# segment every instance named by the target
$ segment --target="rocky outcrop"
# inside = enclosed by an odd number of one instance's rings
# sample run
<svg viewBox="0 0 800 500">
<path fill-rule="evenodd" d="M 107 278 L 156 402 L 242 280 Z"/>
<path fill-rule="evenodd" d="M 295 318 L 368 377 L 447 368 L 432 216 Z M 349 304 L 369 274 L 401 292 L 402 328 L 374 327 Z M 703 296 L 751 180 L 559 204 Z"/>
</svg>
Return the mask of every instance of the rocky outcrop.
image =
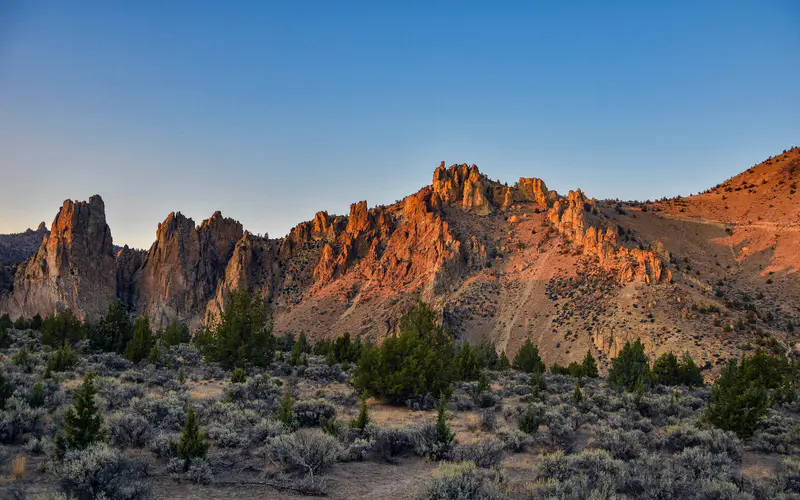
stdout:
<svg viewBox="0 0 800 500">
<path fill-rule="evenodd" d="M 137 293 L 137 276 L 147 256 L 147 252 L 143 250 L 131 249 L 126 245 L 116 253 L 116 272 L 117 298 L 120 300 L 127 310 L 134 310 L 135 304 Z"/>
<path fill-rule="evenodd" d="M 18 315 L 32 316 L 38 314 L 45 316 L 61 310 L 71 309 L 81 318 L 94 318 L 104 313 L 108 305 L 116 296 L 116 282 L 115 259 L 110 229 L 106 222 L 104 202 L 100 196 L 94 195 L 86 202 L 66 200 L 60 209 L 51 227 L 50 233 L 45 237 L 35 254 L 18 269 L 15 276 L 14 291 L 8 302 L 8 309 Z"/>
<path fill-rule="evenodd" d="M 294 227 L 283 241 L 280 250 L 280 255 L 281 259 L 289 259 L 300 250 L 316 242 L 333 242 L 344 229 L 347 223 L 346 218 L 339 216 L 329 216 L 327 212 L 321 211 L 316 214 L 313 220 L 301 223 Z"/>
<path fill-rule="evenodd" d="M 637 248 L 629 249 L 619 244 L 616 226 L 603 216 L 594 201 L 587 198 L 580 190 L 570 191 L 566 198 L 557 198 L 548 212 L 548 217 L 553 227 L 574 244 L 582 248 L 583 252 L 598 259 L 600 266 L 616 272 L 619 280 L 623 282 L 634 280 L 649 283 L 655 283 L 671 280 L 671 274 L 657 254 L 651 250 L 644 250 Z"/>
<path fill-rule="evenodd" d="M 148 316 L 155 328 L 163 327 L 174 321 L 186 322 L 195 327 L 201 323 L 209 301 L 215 297 L 218 285 L 222 280 L 235 245 L 243 235 L 242 224 L 232 219 L 224 218 L 219 211 L 196 228 L 194 222 L 180 213 L 173 212 L 158 227 L 155 243 L 151 247 L 141 268 L 136 277 L 135 311 L 139 314 Z"/>
<path fill-rule="evenodd" d="M 217 287 L 214 297 L 207 305 L 205 319 L 206 325 L 214 322 L 224 308 L 224 299 L 230 292 L 242 289 L 259 295 L 266 300 L 271 298 L 275 292 L 280 272 L 280 265 L 277 253 L 277 245 L 266 238 L 258 237 L 246 231 L 236 244 L 228 261 L 223 279 Z"/>
<path fill-rule="evenodd" d="M 432 185 L 434 193 L 438 195 L 445 204 L 458 207 L 478 215 L 488 215 L 497 207 L 503 204 L 506 198 L 507 189 L 499 184 L 491 181 L 481 173 L 476 165 L 468 166 L 467 164 L 453 165 L 447 169 L 443 161 L 434 172 Z"/>
<path fill-rule="evenodd" d="M 323 248 L 320 260 L 314 271 L 315 280 L 324 282 L 329 281 L 339 276 L 363 260 L 370 263 L 377 263 L 383 251 L 384 243 L 393 229 L 393 222 L 391 217 L 383 207 L 378 207 L 368 210 L 366 200 L 352 204 L 345 229 L 335 242 L 326 244 Z"/>
</svg>

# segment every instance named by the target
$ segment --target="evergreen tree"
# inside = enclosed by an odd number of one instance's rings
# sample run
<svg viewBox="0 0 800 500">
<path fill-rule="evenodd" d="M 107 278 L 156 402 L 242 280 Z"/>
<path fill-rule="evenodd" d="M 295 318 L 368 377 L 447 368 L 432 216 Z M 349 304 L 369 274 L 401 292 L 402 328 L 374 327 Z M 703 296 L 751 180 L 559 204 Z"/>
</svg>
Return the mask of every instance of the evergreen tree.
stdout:
<svg viewBox="0 0 800 500">
<path fill-rule="evenodd" d="M 366 428 L 370 421 L 366 399 L 362 397 L 360 411 L 358 417 L 351 422 L 350 427 L 363 432 Z"/>
<path fill-rule="evenodd" d="M 609 371 L 608 379 L 611 384 L 628 391 L 635 391 L 639 388 L 644 388 L 650 380 L 650 369 L 649 360 L 644 352 L 644 346 L 638 338 L 635 342 L 626 342 L 618 356 L 612 360 L 612 365 Z"/>
<path fill-rule="evenodd" d="M 582 364 L 584 371 L 586 377 L 591 378 L 595 378 L 599 377 L 599 373 L 597 365 L 595 359 L 592 355 L 591 350 L 587 350 L 587 353 L 583 360 Z"/>
<path fill-rule="evenodd" d="M 106 433 L 103 427 L 103 420 L 94 398 L 97 392 L 94 374 L 89 373 L 84 378 L 81 386 L 72 395 L 72 405 L 67 411 L 64 417 L 64 427 L 65 437 L 60 448 L 63 452 L 64 447 L 71 449 L 84 449 L 94 442 L 105 441 Z"/>
<path fill-rule="evenodd" d="M 435 312 L 424 303 L 420 303 L 408 314 L 401 318 L 399 323 L 400 335 L 385 339 L 380 346 L 364 345 L 353 379 L 354 386 L 368 394 L 399 405 L 410 399 L 443 392 L 449 395 L 454 374 L 453 363 L 454 343 L 450 333 L 437 323 Z"/>
<path fill-rule="evenodd" d="M 680 366 L 677 357 L 671 352 L 660 355 L 653 364 L 652 372 L 653 378 L 655 382 L 665 385 L 677 385 L 681 382 L 680 371 Z"/>
<path fill-rule="evenodd" d="M 476 385 L 475 392 L 476 398 L 482 394 L 491 392 L 491 389 L 489 379 L 485 371 L 481 371 Z"/>
<path fill-rule="evenodd" d="M 43 319 L 41 315 L 37 313 L 31 320 L 29 323 L 29 328 L 32 330 L 37 331 L 41 331 L 43 326 Z"/>
<path fill-rule="evenodd" d="M 160 336 L 160 342 L 165 346 L 170 347 L 184 343 L 190 343 L 191 338 L 188 326 L 184 323 L 173 322 L 164 329 Z"/>
<path fill-rule="evenodd" d="M 14 327 L 14 322 L 11 320 L 10 315 L 6 313 L 1 316 L 0 317 L 0 332 L 4 332 Z"/>
<path fill-rule="evenodd" d="M 532 402 L 531 404 L 530 402 L 525 412 L 520 419 L 519 424 L 519 429 L 526 434 L 533 435 L 537 433 L 540 423 L 540 419 L 534 410 Z"/>
<path fill-rule="evenodd" d="M 109 305 L 105 316 L 95 324 L 89 325 L 88 330 L 88 337 L 91 349 L 109 352 L 116 352 L 122 354 L 133 336 L 133 330 L 129 315 L 124 309 L 120 301 L 114 301 Z"/>
<path fill-rule="evenodd" d="M 578 405 L 583 402 L 583 394 L 579 385 L 577 383 L 574 388 L 573 395 L 573 402 L 577 405 Z"/>
<path fill-rule="evenodd" d="M 246 380 L 246 374 L 243 368 L 237 368 L 232 371 L 231 378 L 231 383 L 244 383 Z"/>
<path fill-rule="evenodd" d="M 37 408 L 43 406 L 45 402 L 45 398 L 44 389 L 43 385 L 41 381 L 37 381 L 37 382 L 34 386 L 32 391 L 28 398 L 29 405 L 33 408 Z"/>
<path fill-rule="evenodd" d="M 498 368 L 497 369 L 501 371 L 507 371 L 511 366 L 510 362 L 506 354 L 506 350 L 503 350 L 500 355 L 497 366 Z"/>
<path fill-rule="evenodd" d="M 681 384 L 691 387 L 703 386 L 705 382 L 701 371 L 687 351 L 685 352 L 682 359 L 679 367 L 680 381 Z"/>
<path fill-rule="evenodd" d="M 539 354 L 538 346 L 537 346 L 531 342 L 529 337 L 525 342 L 520 350 L 515 357 L 513 363 L 514 369 L 527 373 L 542 373 L 547 369 Z"/>
<path fill-rule="evenodd" d="M 0 371 L 0 410 L 5 410 L 6 401 L 10 398 L 13 393 L 13 388 L 10 383 L 6 378 L 4 373 Z"/>
<path fill-rule="evenodd" d="M 287 386 L 284 391 L 280 404 L 278 412 L 278 420 L 282 422 L 287 428 L 292 429 L 294 426 L 294 401 L 291 394 L 291 390 L 289 386 Z"/>
<path fill-rule="evenodd" d="M 27 346 L 23 346 L 13 358 L 13 363 L 22 370 L 27 373 L 31 372 L 33 368 L 33 360 L 27 348 Z"/>
<path fill-rule="evenodd" d="M 533 373 L 530 379 L 531 395 L 532 399 L 542 400 L 546 399 L 546 382 L 543 374 L 539 373 Z"/>
<path fill-rule="evenodd" d="M 72 351 L 70 344 L 67 340 L 64 340 L 62 346 L 53 353 L 50 354 L 47 360 L 45 367 L 46 373 L 67 371 L 73 368 L 77 360 L 76 359 Z M 47 375 L 45 378 L 49 378 Z"/>
<path fill-rule="evenodd" d="M 491 341 L 484 339 L 475 348 L 476 354 L 477 354 L 482 366 L 491 370 L 499 370 L 499 359 L 498 354 L 494 345 Z"/>
<path fill-rule="evenodd" d="M 185 374 L 184 367 L 182 364 L 179 369 L 178 376 L 178 381 L 182 384 L 184 384 L 186 379 Z"/>
<path fill-rule="evenodd" d="M 311 347 L 309 344 L 305 333 L 301 331 L 301 333 L 297 340 L 296 344 L 299 345 L 299 349 L 302 354 L 307 354 L 311 353 Z"/>
<path fill-rule="evenodd" d="M 161 358 L 161 351 L 157 342 L 153 342 L 148 352 L 147 356 L 147 360 L 148 364 L 156 365 L 160 362 Z"/>
<path fill-rule="evenodd" d="M 201 458 L 205 457 L 209 446 L 200 430 L 195 410 L 189 406 L 182 433 L 178 441 L 175 446 L 175 451 L 178 457 L 184 460 L 184 466 L 187 470 L 191 460 L 197 458 Z"/>
<path fill-rule="evenodd" d="M 465 341 L 456 354 L 454 360 L 456 375 L 459 380 L 464 380 L 468 381 L 477 379 L 480 374 L 483 367 L 482 361 L 478 356 L 477 352 L 470 345 L 469 341 Z"/>
<path fill-rule="evenodd" d="M 440 455 L 445 454 L 450 448 L 454 440 L 455 436 L 446 420 L 447 414 L 447 409 L 446 404 L 447 398 L 445 394 L 441 392 L 437 409 L 436 434 L 436 441 L 438 445 Z"/>
<path fill-rule="evenodd" d="M 132 362 L 137 363 L 147 358 L 151 350 L 155 344 L 155 340 L 150 325 L 149 320 L 146 316 L 137 319 L 134 324 L 133 331 L 133 338 L 128 344 L 125 350 L 124 357 Z"/>
<path fill-rule="evenodd" d="M 771 406 L 769 395 L 764 385 L 757 380 L 749 377 L 744 366 L 746 362 L 744 358 L 738 366 L 735 360 L 730 362 L 712 388 L 712 399 L 706 410 L 706 416 L 709 422 L 722 429 L 735 432 L 739 437 L 744 438 L 751 436 L 757 427 L 760 421 L 767 413 Z"/>
<path fill-rule="evenodd" d="M 226 370 L 251 364 L 261 367 L 267 366 L 273 359 L 276 345 L 276 341 L 272 334 L 271 326 L 263 299 L 244 290 L 240 290 L 229 293 L 225 301 L 225 306 L 217 324 L 204 333 L 198 332 L 195 339 L 208 360 L 219 362 Z"/>
<path fill-rule="evenodd" d="M 76 342 L 84 337 L 84 328 L 82 324 L 70 309 L 50 316 L 43 319 L 41 329 L 42 333 L 41 340 L 42 344 L 54 347 L 62 345 L 65 341 Z"/>
</svg>

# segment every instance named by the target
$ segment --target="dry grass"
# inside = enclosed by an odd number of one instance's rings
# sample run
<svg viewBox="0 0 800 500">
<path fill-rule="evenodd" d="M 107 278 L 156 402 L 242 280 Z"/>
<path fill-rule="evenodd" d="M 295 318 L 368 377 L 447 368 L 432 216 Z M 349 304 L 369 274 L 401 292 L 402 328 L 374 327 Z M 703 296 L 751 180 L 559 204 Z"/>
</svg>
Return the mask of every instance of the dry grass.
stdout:
<svg viewBox="0 0 800 500">
<path fill-rule="evenodd" d="M 27 459 L 23 456 L 17 456 L 12 460 L 11 469 L 11 476 L 14 480 L 18 480 L 24 477 L 26 473 Z"/>
</svg>

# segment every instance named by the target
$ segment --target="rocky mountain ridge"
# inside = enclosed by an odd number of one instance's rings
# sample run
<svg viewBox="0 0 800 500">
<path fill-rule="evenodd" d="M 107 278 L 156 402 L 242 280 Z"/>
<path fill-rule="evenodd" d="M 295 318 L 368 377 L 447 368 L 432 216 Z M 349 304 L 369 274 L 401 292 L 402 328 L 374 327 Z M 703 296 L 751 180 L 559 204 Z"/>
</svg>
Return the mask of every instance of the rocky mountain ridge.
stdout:
<svg viewBox="0 0 800 500">
<path fill-rule="evenodd" d="M 695 211 L 674 211 L 670 206 L 694 207 L 709 203 L 703 196 L 642 205 L 596 201 L 577 189 L 562 197 L 537 178 L 520 178 L 513 187 L 490 180 L 474 165 L 442 165 L 434 170 L 432 183 L 394 205 L 369 208 L 366 201 L 353 204 L 347 216 L 333 216 L 323 212 L 293 228 L 285 238 L 267 239 L 247 233 L 241 224 L 217 212 L 199 225 L 177 211 L 159 223 L 154 244 L 145 252 L 124 247 L 115 252 L 101 197 L 95 195 L 87 202 L 66 201 L 32 257 L 17 268 L 12 289 L 0 302 L 0 309 L 18 315 L 48 314 L 69 308 L 85 319 L 100 316 L 111 301 L 120 300 L 133 315 L 147 315 L 157 328 L 179 320 L 195 328 L 215 320 L 229 291 L 241 288 L 257 293 L 271 304 L 276 333 L 304 332 L 312 338 L 347 333 L 379 339 L 394 331 L 397 319 L 418 300 L 425 300 L 441 312 L 442 321 L 459 336 L 473 340 L 489 338 L 500 348 L 514 352 L 525 338 L 534 337 L 548 360 L 569 361 L 593 349 L 601 356 L 611 354 L 625 338 L 641 337 L 654 353 L 679 340 L 700 351 L 699 358 L 713 364 L 735 352 L 741 342 L 707 335 L 692 337 L 696 330 L 729 320 L 720 315 L 701 322 L 685 304 L 720 303 L 720 280 L 735 293 L 766 287 L 767 278 L 741 264 L 748 256 L 730 255 L 737 264 L 737 275 L 722 266 L 720 254 L 730 252 L 732 235 L 705 234 L 716 226 L 699 221 Z M 780 280 L 792 300 L 800 296 L 795 275 L 800 259 L 788 260 Z M 768 324 L 765 312 L 754 321 L 754 327 L 790 344 L 786 325 Z M 786 173 L 791 184 L 800 154 L 795 148 L 769 166 Z M 771 316 L 793 324 L 800 306 L 791 301 Z M 702 274 L 681 260 L 692 258 L 703 269 L 712 258 L 718 265 Z M 636 322 L 633 310 L 646 316 Z"/>
</svg>

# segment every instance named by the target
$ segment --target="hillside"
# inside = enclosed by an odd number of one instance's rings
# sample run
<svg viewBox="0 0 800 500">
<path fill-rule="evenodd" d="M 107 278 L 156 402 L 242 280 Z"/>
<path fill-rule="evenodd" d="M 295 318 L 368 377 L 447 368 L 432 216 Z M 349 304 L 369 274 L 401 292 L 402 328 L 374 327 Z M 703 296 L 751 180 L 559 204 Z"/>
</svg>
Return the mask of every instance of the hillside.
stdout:
<svg viewBox="0 0 800 500">
<path fill-rule="evenodd" d="M 800 215 L 794 187 L 800 172 L 800 150 L 793 148 L 700 195 L 652 203 L 620 203 L 593 200 L 577 189 L 563 196 L 549 189 L 540 178 L 521 178 L 512 187 L 489 180 L 475 165 L 438 166 L 431 184 L 393 205 L 369 208 L 365 200 L 354 204 L 346 217 L 321 212 L 280 239 L 264 239 L 246 232 L 242 225 L 218 212 L 198 225 L 178 212 L 169 215 L 157 228 L 156 240 L 147 252 L 114 247 L 105 218 L 105 202 L 97 195 L 87 202 L 65 201 L 40 249 L 16 273 L 13 291 L 4 298 L 1 307 L 15 315 L 47 314 L 68 307 L 89 318 L 101 315 L 110 302 L 119 299 L 134 315 L 147 315 L 157 327 L 179 320 L 196 327 L 217 317 L 228 291 L 244 287 L 271 302 L 276 334 L 305 332 L 312 339 L 349 333 L 378 341 L 395 330 L 397 319 L 420 299 L 432 304 L 455 335 L 475 341 L 487 338 L 512 355 L 526 338 L 533 338 L 548 363 L 577 360 L 591 348 L 604 364 L 628 339 L 641 338 L 652 355 L 669 350 L 689 350 L 700 364 L 712 369 L 759 343 L 795 344 L 794 327 L 800 325 L 800 255 L 796 251 Z"/>
</svg>

